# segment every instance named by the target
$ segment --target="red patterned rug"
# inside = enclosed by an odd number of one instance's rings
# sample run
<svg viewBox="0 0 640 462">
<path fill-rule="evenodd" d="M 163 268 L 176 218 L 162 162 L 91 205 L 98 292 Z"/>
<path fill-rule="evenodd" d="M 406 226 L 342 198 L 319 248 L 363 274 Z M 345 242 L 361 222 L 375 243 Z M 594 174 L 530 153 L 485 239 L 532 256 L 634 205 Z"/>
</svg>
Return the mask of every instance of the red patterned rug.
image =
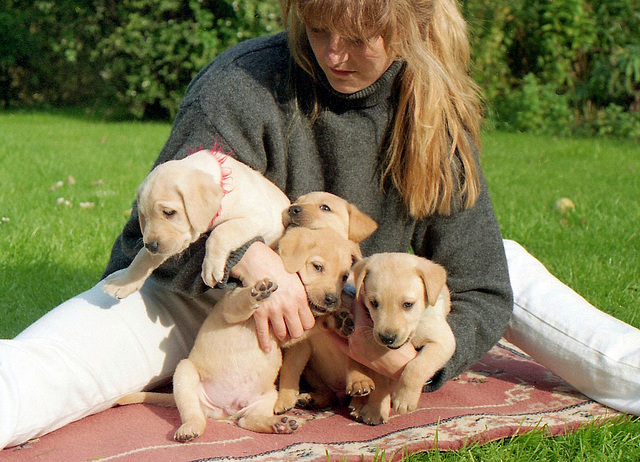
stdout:
<svg viewBox="0 0 640 462">
<path fill-rule="evenodd" d="M 171 437 L 181 422 L 176 409 L 137 405 L 114 408 L 71 424 L 50 434 L 17 447 L 0 451 L 0 461 L 31 461 L 64 462 L 97 461 L 142 462 L 181 462 L 231 460 L 253 461 L 353 461 L 371 460 L 374 454 L 384 452 L 386 461 L 399 460 L 405 453 L 431 449 L 454 450 L 474 442 L 482 443 L 542 428 L 550 435 L 567 433 L 586 423 L 615 416 L 617 412 L 593 402 L 511 345 L 502 341 L 469 371 L 448 383 L 438 392 L 423 394 L 418 411 L 403 416 L 395 415 L 384 425 L 372 427 L 355 422 L 342 410 L 318 413 L 300 412 L 300 418 L 308 420 L 292 435 L 263 435 L 250 432 L 225 422 L 209 421 L 204 435 L 189 444 L 176 443 Z"/>
</svg>

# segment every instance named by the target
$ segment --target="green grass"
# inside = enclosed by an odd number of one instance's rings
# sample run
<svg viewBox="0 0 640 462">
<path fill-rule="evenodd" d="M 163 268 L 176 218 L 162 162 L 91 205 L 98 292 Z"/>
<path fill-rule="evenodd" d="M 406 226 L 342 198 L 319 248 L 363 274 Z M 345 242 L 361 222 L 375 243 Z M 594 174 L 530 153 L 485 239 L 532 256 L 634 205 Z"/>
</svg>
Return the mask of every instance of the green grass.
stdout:
<svg viewBox="0 0 640 462">
<path fill-rule="evenodd" d="M 523 435 L 482 445 L 474 445 L 465 449 L 449 452 L 441 452 L 433 451 L 411 455 L 405 458 L 404 462 L 425 462 L 429 461 L 458 462 L 477 462 L 481 461 L 518 462 L 540 461 L 551 462 L 606 462 L 620 461 L 637 462 L 640 458 L 640 423 L 624 417 L 605 422 L 589 425 L 578 431 L 561 437 L 550 438 L 543 428 Z"/>
<path fill-rule="evenodd" d="M 496 211 L 504 236 L 519 242 L 546 265 L 551 272 L 597 307 L 639 328 L 640 318 L 637 313 L 640 302 L 640 145 L 632 142 L 607 139 L 566 139 L 518 134 L 491 133 L 485 136 L 484 153 L 482 161 Z M 562 197 L 570 198 L 576 205 L 575 212 L 563 216 L 554 209 L 553 204 Z"/>
<path fill-rule="evenodd" d="M 170 130 L 169 123 L 105 123 L 72 113 L 0 112 L 0 289 L 0 338 L 11 338 L 59 303 L 92 286 L 98 280 L 107 261 L 112 242 L 122 228 L 136 188 L 150 169 Z M 640 144 L 607 139 L 571 139 L 491 132 L 485 134 L 482 162 L 504 237 L 516 240 L 541 260 L 556 276 L 601 309 L 639 328 L 640 318 L 636 313 L 640 303 L 640 226 Z M 434 451 L 409 456 L 406 461 L 457 460 L 470 461 L 575 460 L 640 460 L 640 422 L 637 418 L 591 425 L 571 435 L 548 439 L 543 431 L 450 453 Z M 552 206 L 561 197 L 568 197 L 576 204 L 576 211 L 563 217 Z M 70 201 L 71 206 L 57 203 L 59 198 Z M 80 203 L 94 203 L 92 208 L 81 208 Z M 75 184 L 68 183 L 69 174 L 75 179 Z M 64 185 L 52 189 L 61 180 Z"/>
<path fill-rule="evenodd" d="M 168 124 L 116 123 L 97 122 L 70 114 L 0 113 L 0 227 L 0 338 L 12 337 L 59 303 L 93 286 L 98 280 L 106 264 L 112 243 L 122 229 L 137 186 L 146 175 L 168 135 L 170 128 Z M 56 203 L 60 197 L 70 202 L 71 206 Z M 81 208 L 81 203 L 92 203 L 94 208 Z M 75 178 L 75 184 L 69 184 L 68 176 Z M 60 181 L 65 185 L 53 187 Z"/>
</svg>

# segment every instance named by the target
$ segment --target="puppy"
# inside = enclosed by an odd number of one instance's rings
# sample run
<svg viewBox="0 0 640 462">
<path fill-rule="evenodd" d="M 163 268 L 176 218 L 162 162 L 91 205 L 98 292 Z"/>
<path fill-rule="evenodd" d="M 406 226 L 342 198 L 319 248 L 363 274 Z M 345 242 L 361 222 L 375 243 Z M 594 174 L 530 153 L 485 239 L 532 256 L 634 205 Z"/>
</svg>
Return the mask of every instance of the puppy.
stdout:
<svg viewBox="0 0 640 462">
<path fill-rule="evenodd" d="M 281 414 L 296 406 L 306 408 L 322 409 L 343 401 L 348 397 L 351 401 L 351 406 L 359 407 L 358 402 L 375 388 L 377 383 L 384 378 L 348 357 L 340 350 L 326 334 L 327 329 L 347 338 L 353 331 L 354 325 L 351 319 L 350 305 L 352 298 L 343 292 L 341 309 L 317 319 L 315 327 L 306 332 L 303 340 L 284 350 L 284 357 L 279 379 L 279 395 L 274 409 L 276 414 Z M 300 379 L 303 375 L 313 392 L 300 394 Z"/>
<path fill-rule="evenodd" d="M 168 258 L 183 251 L 203 234 L 212 230 L 206 242 L 206 250 L 202 271 L 202 280 L 212 288 L 223 279 L 225 267 L 229 254 L 257 236 L 261 236 L 268 245 L 273 245 L 283 234 L 282 212 L 291 204 L 282 191 L 258 172 L 227 155 L 217 151 L 202 150 L 179 160 L 168 161 L 154 168 L 139 188 L 137 194 L 138 211 L 144 246 L 136 256 L 129 267 L 106 278 L 102 287 L 107 294 L 117 298 L 124 298 L 142 287 L 149 275 Z"/>
<path fill-rule="evenodd" d="M 201 327 L 189 356 L 178 364 L 173 377 L 174 394 L 140 392 L 128 395 L 117 401 L 119 405 L 142 403 L 178 406 L 182 423 L 173 437 L 178 441 L 187 442 L 204 433 L 207 418 L 236 421 L 241 428 L 264 433 L 291 433 L 297 429 L 299 423 L 286 417 L 273 416 L 273 406 L 277 397 L 277 392 L 274 385 L 281 363 L 281 353 L 275 340 L 272 340 L 272 349 L 267 354 L 258 346 L 254 322 L 251 317 L 262 301 L 266 300 L 277 288 L 277 284 L 265 278 L 251 287 L 242 287 L 227 291 L 213 309 Z"/>
<path fill-rule="evenodd" d="M 353 322 L 350 318 L 350 302 L 345 294 L 341 293 L 344 302 L 333 311 L 320 318 L 312 329 L 306 332 L 303 338 L 292 345 L 285 345 L 284 357 L 279 380 L 279 396 L 275 408 L 275 413 L 283 413 L 298 405 L 304 407 L 324 408 L 347 396 L 363 396 L 369 393 L 375 386 L 368 369 L 352 360 L 342 353 L 325 333 L 325 328 L 347 337 L 353 327 Z M 314 229 L 334 229 L 343 239 L 348 238 L 355 243 L 361 242 L 377 229 L 377 223 L 371 218 L 357 209 L 354 205 L 339 197 L 329 193 L 316 191 L 300 196 L 283 215 L 283 221 L 287 229 L 287 233 L 299 227 Z M 300 394 L 299 380 L 303 375 L 313 390 L 313 393 Z"/>
<path fill-rule="evenodd" d="M 446 318 L 450 310 L 450 297 L 446 282 L 446 273 L 443 267 L 424 258 L 404 253 L 383 253 L 373 255 L 356 263 L 353 270 L 359 300 L 365 305 L 373 321 L 372 340 L 389 349 L 396 349 L 409 342 L 419 351 L 417 356 L 406 365 L 398 381 L 385 381 L 370 394 L 366 403 L 355 409 L 353 415 L 360 420 L 373 425 L 385 422 L 388 418 L 391 404 L 396 412 L 403 414 L 416 409 L 424 384 L 452 358 L 456 346 L 455 339 Z"/>
<path fill-rule="evenodd" d="M 285 226 L 300 226 L 313 229 L 322 228 L 332 228 L 346 238 L 359 243 L 372 234 L 377 228 L 377 223 L 367 215 L 363 213 L 354 205 L 339 197 L 327 192 L 314 191 L 297 198 L 283 214 L 283 222 Z"/>
<path fill-rule="evenodd" d="M 307 292 L 309 305 L 313 313 L 316 317 L 336 310 L 340 305 L 342 291 L 349 276 L 352 264 L 362 257 L 359 246 L 355 243 L 343 237 L 332 229 L 312 229 L 295 227 L 288 228 L 278 243 L 278 252 L 283 261 L 285 269 L 291 273 L 297 273 L 300 277 Z"/>
<path fill-rule="evenodd" d="M 173 379 L 174 394 L 135 392 L 120 399 L 117 404 L 145 403 L 163 405 L 177 405 L 183 423 L 175 434 L 175 439 L 182 442 L 192 440 L 204 432 L 207 418 L 236 420 L 239 426 L 253 431 L 267 433 L 290 433 L 298 429 L 299 423 L 288 418 L 274 415 L 274 406 L 278 395 L 275 384 L 282 360 L 279 342 L 273 337 L 271 352 L 265 353 L 258 344 L 254 322 L 251 317 L 260 304 L 277 289 L 277 283 L 265 279 L 250 287 L 237 288 L 226 293 L 213 309 L 200 329 L 189 357 L 178 364 Z M 316 313 L 324 313 L 334 308 L 339 301 L 340 294 L 351 267 L 353 259 L 359 256 L 357 245 L 339 236 L 333 230 L 313 230 L 297 228 L 288 231 L 279 242 L 279 252 L 288 271 L 298 274 L 307 292 L 310 305 Z"/>
</svg>

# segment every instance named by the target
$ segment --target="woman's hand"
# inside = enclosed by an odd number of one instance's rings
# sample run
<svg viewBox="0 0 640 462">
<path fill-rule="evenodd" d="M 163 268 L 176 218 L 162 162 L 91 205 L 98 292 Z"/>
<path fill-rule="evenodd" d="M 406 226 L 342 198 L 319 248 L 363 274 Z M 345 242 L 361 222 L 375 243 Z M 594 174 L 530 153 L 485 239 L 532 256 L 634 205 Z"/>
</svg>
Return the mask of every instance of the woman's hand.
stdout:
<svg viewBox="0 0 640 462">
<path fill-rule="evenodd" d="M 355 330 L 349 337 L 345 339 L 330 331 L 327 332 L 336 345 L 349 357 L 383 375 L 398 380 L 407 363 L 417 356 L 417 352 L 410 342 L 398 349 L 393 350 L 381 345 L 374 340 L 372 332 L 373 324 L 365 306 L 356 299 L 351 306 L 351 310 L 354 316 Z"/>
<path fill-rule="evenodd" d="M 264 278 L 268 278 L 278 284 L 278 289 L 268 298 L 262 301 L 260 306 L 253 315 L 259 343 L 262 349 L 267 352 L 271 350 L 270 326 L 275 337 L 282 341 L 291 338 L 300 338 L 305 331 L 313 327 L 315 320 L 308 305 L 306 292 L 298 276 L 287 272 L 279 255 L 264 243 L 257 241 L 251 245 L 242 258 L 231 270 L 231 275 L 241 280 L 245 286 L 249 286 Z"/>
</svg>

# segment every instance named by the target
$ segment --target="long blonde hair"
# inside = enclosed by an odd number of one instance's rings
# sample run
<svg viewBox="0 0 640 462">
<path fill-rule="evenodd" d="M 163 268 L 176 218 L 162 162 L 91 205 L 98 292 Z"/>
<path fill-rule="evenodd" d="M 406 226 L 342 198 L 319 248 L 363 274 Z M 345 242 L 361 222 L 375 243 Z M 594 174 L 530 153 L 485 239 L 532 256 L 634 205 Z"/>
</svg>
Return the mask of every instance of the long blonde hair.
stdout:
<svg viewBox="0 0 640 462">
<path fill-rule="evenodd" d="M 292 56 L 303 69 L 312 75 L 311 52 L 307 43 L 305 25 L 309 20 L 335 31 L 344 38 L 365 40 L 373 37 L 382 36 L 390 56 L 396 56 L 405 62 L 400 84 L 398 105 L 382 167 L 382 181 L 390 178 L 400 192 L 411 215 L 419 219 L 434 213 L 449 215 L 456 206 L 469 207 L 475 203 L 480 191 L 479 175 L 473 153 L 474 147 L 480 147 L 479 135 L 482 113 L 478 88 L 468 74 L 470 52 L 465 23 L 454 0 L 281 0 L 282 11 L 289 30 L 289 38 Z"/>
</svg>

